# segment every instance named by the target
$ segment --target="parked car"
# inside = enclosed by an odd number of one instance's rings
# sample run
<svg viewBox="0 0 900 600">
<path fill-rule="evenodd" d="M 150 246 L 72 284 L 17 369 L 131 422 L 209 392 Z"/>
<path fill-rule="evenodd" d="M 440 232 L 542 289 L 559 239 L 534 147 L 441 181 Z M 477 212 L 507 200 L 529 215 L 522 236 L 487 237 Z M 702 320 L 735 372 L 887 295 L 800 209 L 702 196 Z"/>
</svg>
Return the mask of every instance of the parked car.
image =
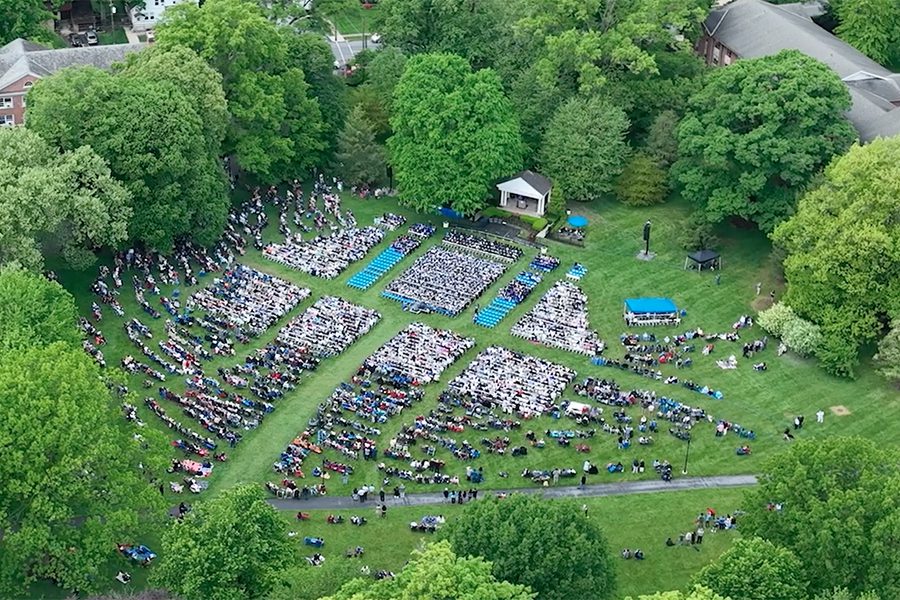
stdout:
<svg viewBox="0 0 900 600">
<path fill-rule="evenodd" d="M 85 37 L 87 41 L 87 44 L 92 46 L 98 44 L 99 40 L 96 31 L 90 30 L 85 33 Z"/>
<path fill-rule="evenodd" d="M 68 38 L 70 43 L 73 47 L 83 47 L 89 45 L 85 35 L 81 33 L 71 33 Z"/>
<path fill-rule="evenodd" d="M 381 34 L 379 33 L 373 33 L 370 39 L 371 42 L 377 44 L 381 43 L 383 38 Z"/>
<path fill-rule="evenodd" d="M 155 40 L 155 34 L 153 30 L 148 30 L 146 33 L 146 38 L 148 43 L 153 43 Z"/>
</svg>

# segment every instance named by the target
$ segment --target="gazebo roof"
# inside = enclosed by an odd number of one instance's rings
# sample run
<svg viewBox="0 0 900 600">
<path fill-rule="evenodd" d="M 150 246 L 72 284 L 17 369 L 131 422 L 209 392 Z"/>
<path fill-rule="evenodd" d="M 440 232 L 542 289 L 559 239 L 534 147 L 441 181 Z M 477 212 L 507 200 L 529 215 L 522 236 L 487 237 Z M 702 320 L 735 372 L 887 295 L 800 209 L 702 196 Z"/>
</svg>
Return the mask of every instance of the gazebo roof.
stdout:
<svg viewBox="0 0 900 600">
<path fill-rule="evenodd" d="M 719 253 L 713 250 L 704 249 L 689 253 L 687 257 L 699 264 L 704 264 L 716 260 L 720 257 Z"/>
<path fill-rule="evenodd" d="M 529 170 L 524 170 L 513 177 L 497 185 L 497 189 L 522 196 L 534 198 L 542 198 L 548 194 L 552 188 L 552 182 L 544 176 Z"/>
</svg>

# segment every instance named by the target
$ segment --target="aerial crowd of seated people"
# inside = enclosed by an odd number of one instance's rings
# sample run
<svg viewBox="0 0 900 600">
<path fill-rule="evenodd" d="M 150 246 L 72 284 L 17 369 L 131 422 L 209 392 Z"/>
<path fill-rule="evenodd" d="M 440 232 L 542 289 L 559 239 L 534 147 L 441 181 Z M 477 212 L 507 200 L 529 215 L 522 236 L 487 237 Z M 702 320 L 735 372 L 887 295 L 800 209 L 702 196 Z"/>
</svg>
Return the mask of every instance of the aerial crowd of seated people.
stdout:
<svg viewBox="0 0 900 600">
<path fill-rule="evenodd" d="M 341 298 L 330 296 L 323 296 L 302 313 L 293 319 L 279 331 L 277 341 L 284 346 L 308 349 L 314 355 L 318 357 L 336 356 L 369 331 L 380 320 L 380 315 L 377 311 L 353 304 Z"/>
<path fill-rule="evenodd" d="M 522 255 L 522 250 L 515 246 L 501 242 L 492 240 L 482 236 L 467 233 L 454 229 L 450 229 L 444 236 L 443 240 L 447 245 L 460 247 L 470 252 L 486 255 L 493 258 L 498 258 L 506 262 L 513 262 L 519 259 Z"/>
<path fill-rule="evenodd" d="M 565 280 L 557 281 L 541 298 L 535 306 L 518 321 L 512 329 L 512 334 L 545 345 L 592 356 L 600 354 L 604 348 L 604 344 L 590 327 L 587 308 L 587 296 L 578 286 Z"/>
<path fill-rule="evenodd" d="M 412 322 L 389 340 L 364 361 L 364 367 L 383 374 L 399 374 L 411 379 L 414 385 L 419 386 L 438 380 L 443 371 L 451 365 L 467 350 L 475 346 L 474 338 L 466 338 L 448 330 L 433 328 L 420 322 Z"/>
<path fill-rule="evenodd" d="M 549 412 L 568 384 L 576 375 L 575 371 L 567 367 L 497 346 L 492 346 L 482 351 L 463 372 L 449 383 L 449 389 L 459 395 L 465 395 L 484 405 L 498 407 L 506 413 L 512 413 L 525 417 L 537 416 Z"/>
<path fill-rule="evenodd" d="M 417 303 L 425 306 L 429 310 L 455 316 L 461 312 L 491 284 L 503 274 L 505 266 L 496 260 L 485 258 L 444 246 L 434 246 L 421 256 L 405 271 L 386 286 L 384 296 L 406 303 Z"/>
</svg>

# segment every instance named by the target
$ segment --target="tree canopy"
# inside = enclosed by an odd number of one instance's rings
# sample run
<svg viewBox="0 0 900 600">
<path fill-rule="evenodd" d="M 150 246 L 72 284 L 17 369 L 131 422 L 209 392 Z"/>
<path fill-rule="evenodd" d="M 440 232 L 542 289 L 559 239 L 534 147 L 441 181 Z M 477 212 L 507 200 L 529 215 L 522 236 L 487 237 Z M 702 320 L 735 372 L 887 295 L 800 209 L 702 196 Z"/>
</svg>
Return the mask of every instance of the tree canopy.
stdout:
<svg viewBox="0 0 900 600">
<path fill-rule="evenodd" d="M 637 600 L 732 600 L 729 598 L 725 598 L 706 588 L 698 586 L 686 593 L 681 591 L 672 591 L 660 592 L 649 595 L 640 595 Z M 626 600 L 632 600 L 632 597 L 627 597 Z"/>
<path fill-rule="evenodd" d="M 796 51 L 788 50 L 775 55 L 756 59 L 743 59 L 728 67 L 709 71 L 702 89 L 690 98 L 688 110 L 678 129 L 680 160 L 675 164 L 674 173 L 684 196 L 696 203 L 711 221 L 718 222 L 730 217 L 738 217 L 755 222 L 763 231 L 770 231 L 793 213 L 798 190 L 806 187 L 831 159 L 845 151 L 857 135 L 843 114 L 850 106 L 849 92 L 835 73 L 823 64 Z"/>
<path fill-rule="evenodd" d="M 0 265 L 14 261 L 31 270 L 40 270 L 43 265 L 42 249 L 43 241 L 61 249 L 64 256 L 73 267 L 85 267 L 95 259 L 92 249 L 96 246 L 114 247 L 126 239 L 131 200 L 130 192 L 113 177 L 106 162 L 89 147 L 74 144 L 61 153 L 36 133 L 23 128 L 0 128 Z"/>
<path fill-rule="evenodd" d="M 777 229 L 773 237 L 775 243 L 787 251 L 784 267 L 788 285 L 785 301 L 800 315 L 820 325 L 823 342 L 817 354 L 826 370 L 841 375 L 853 375 L 861 345 L 874 341 L 893 315 L 900 315 L 900 228 L 896 217 L 896 198 L 900 197 L 900 138 L 877 139 L 866 146 L 855 146 L 845 155 L 837 159 L 826 169 L 822 185 L 804 195 L 800 202 L 796 215 Z"/>
<path fill-rule="evenodd" d="M 408 54 L 429 53 L 450 53 L 463 57 L 476 69 L 492 66 L 497 58 L 500 39 L 509 34 L 508 21 L 510 3 L 500 0 L 470 0 L 463 2 L 452 0 L 381 0 L 379 8 L 381 32 L 387 42 Z"/>
<path fill-rule="evenodd" d="M 383 148 L 376 143 L 373 128 L 367 120 L 362 108 L 358 105 L 351 112 L 338 139 L 338 153 L 336 157 L 344 180 L 353 185 L 374 183 L 385 177 L 385 164 Z"/>
<path fill-rule="evenodd" d="M 219 157 L 225 105 L 218 76 L 192 52 L 182 49 L 168 57 L 164 49 L 153 48 L 147 55 L 136 58 L 115 74 L 90 67 L 67 69 L 39 81 L 29 94 L 27 126 L 64 151 L 71 151 L 86 143 L 110 164 L 110 172 L 130 190 L 133 215 L 128 230 L 130 237 L 163 252 L 170 250 L 176 237 L 189 236 L 203 244 L 211 244 L 221 234 L 229 207 L 224 174 Z"/>
<path fill-rule="evenodd" d="M 606 541 L 598 525 L 589 519 L 571 502 L 547 502 L 531 495 L 516 494 L 504 499 L 490 499 L 469 504 L 462 514 L 446 526 L 443 534 L 459 556 L 480 556 L 492 563 L 494 575 L 511 582 L 528 586 L 542 599 L 592 598 L 602 600 L 614 598 L 616 578 Z"/>
<path fill-rule="evenodd" d="M 4 0 L 0 5 L 0 47 L 18 38 L 23 38 L 34 42 L 52 44 L 55 35 L 45 24 L 53 19 L 53 14 L 47 9 L 47 3 L 43 0 Z M 56 0 L 50 4 L 58 5 L 63 2 Z"/>
<path fill-rule="evenodd" d="M 291 56 L 308 55 L 307 49 L 296 47 L 305 42 L 289 40 L 288 35 L 267 19 L 259 5 L 250 0 L 208 0 L 200 7 L 191 3 L 179 4 L 166 12 L 166 19 L 157 29 L 157 44 L 164 48 L 183 46 L 193 50 L 220 74 L 231 117 L 224 142 L 224 153 L 235 155 L 241 167 L 265 181 L 275 182 L 290 179 L 316 165 L 325 146 L 322 135 L 323 123 L 318 100 L 311 94 L 304 71 L 290 60 Z"/>
<path fill-rule="evenodd" d="M 771 600 L 800 599 L 806 597 L 806 582 L 797 574 L 802 573 L 802 566 L 799 560 L 791 551 L 759 538 L 746 538 L 735 541 L 733 545 L 715 561 L 705 567 L 693 577 L 694 582 L 708 588 L 719 595 L 744 600 Z"/>
<path fill-rule="evenodd" d="M 4 353 L 0 359 L 0 528 L 0 596 L 9 597 L 24 593 L 28 585 L 39 578 L 50 579 L 69 591 L 92 592 L 103 586 L 100 575 L 118 559 L 115 544 L 139 539 L 161 523 L 165 510 L 161 497 L 146 479 L 165 468 L 162 438 L 150 430 L 135 438 L 120 415 L 120 408 L 102 381 L 96 364 L 76 345 L 61 341 Z M 71 298 L 56 298 L 60 305 L 53 312 L 72 311 Z"/>
<path fill-rule="evenodd" d="M 880 446 L 862 438 L 830 437 L 799 441 L 766 463 L 759 485 L 747 491 L 744 504 L 748 511 L 741 524 L 743 535 L 761 537 L 793 552 L 803 565 L 796 576 L 808 582 L 810 593 L 824 592 L 835 587 L 845 587 L 853 593 L 876 590 L 886 597 L 897 597 L 900 592 L 900 564 L 895 560 L 897 535 L 900 527 L 900 456 L 894 448 Z"/>
<path fill-rule="evenodd" d="M 490 193 L 490 184 L 501 177 L 514 173 L 521 167 L 522 147 L 518 121 L 495 73 L 489 69 L 473 72 L 463 58 L 448 54 L 424 54 L 412 57 L 394 91 L 392 125 L 393 134 L 388 141 L 391 162 L 399 186 L 401 202 L 422 211 L 432 210 L 442 204 L 448 204 L 460 213 L 472 214 L 484 205 Z"/>
<path fill-rule="evenodd" d="M 28 272 L 17 266 L 0 267 L 0 324 L 0 355 L 6 351 L 63 342 L 73 346 L 79 344 L 80 337 L 75 326 L 77 312 L 73 297 L 59 284 L 48 280 L 44 277 Z"/>
<path fill-rule="evenodd" d="M 186 598 L 202 598 L 212 600 L 237 600 L 266 598 L 280 580 L 283 571 L 296 565 L 299 556 L 296 547 L 287 537 L 284 524 L 276 510 L 265 501 L 262 491 L 256 485 L 245 485 L 223 491 L 213 498 L 195 505 L 182 521 L 174 524 L 163 534 L 160 560 L 150 577 L 154 584 Z"/>
<path fill-rule="evenodd" d="M 894 0 L 841 0 L 832 2 L 835 15 L 840 22 L 835 31 L 841 38 L 877 62 L 887 64 L 900 60 L 900 4 Z"/>
<path fill-rule="evenodd" d="M 352 580 L 343 586 L 337 593 L 321 600 L 419 600 L 425 598 L 452 598 L 456 600 L 533 600 L 536 596 L 526 587 L 499 580 L 492 574 L 492 564 L 479 557 L 459 557 L 453 551 L 449 543 L 444 541 L 428 545 L 423 551 L 414 551 L 412 559 L 395 577 L 381 580 L 359 579 Z"/>
<path fill-rule="evenodd" d="M 544 136 L 541 154 L 541 168 L 563 191 L 568 200 L 587 201 L 594 200 L 611 191 L 616 177 L 622 172 L 629 150 L 625 137 L 629 126 L 628 118 L 620 108 L 613 106 L 601 98 L 596 96 L 588 98 L 576 97 L 563 104 L 551 120 Z"/>
</svg>

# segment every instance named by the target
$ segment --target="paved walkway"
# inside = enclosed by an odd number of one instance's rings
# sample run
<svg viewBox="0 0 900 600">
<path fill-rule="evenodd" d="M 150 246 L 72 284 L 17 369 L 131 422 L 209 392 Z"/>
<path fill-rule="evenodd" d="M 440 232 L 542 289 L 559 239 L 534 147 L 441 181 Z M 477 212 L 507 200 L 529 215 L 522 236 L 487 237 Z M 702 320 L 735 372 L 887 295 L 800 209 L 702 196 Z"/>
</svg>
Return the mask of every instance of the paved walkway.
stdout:
<svg viewBox="0 0 900 600">
<path fill-rule="evenodd" d="M 501 489 L 479 490 L 479 494 L 485 497 L 502 493 L 521 493 L 538 494 L 545 498 L 581 498 L 690 490 L 748 486 L 757 484 L 757 478 L 752 475 L 739 475 L 735 476 L 725 476 L 682 478 L 667 482 L 659 480 L 633 481 L 587 485 L 583 490 L 575 486 L 565 486 L 546 488 L 525 488 L 505 490 Z M 322 509 L 350 509 L 361 505 L 346 496 L 313 497 L 308 500 L 280 499 L 270 499 L 269 503 L 279 510 Z M 441 492 L 407 495 L 405 504 L 412 506 L 443 504 L 445 501 Z M 387 499 L 389 505 L 397 506 L 399 503 L 390 493 Z M 377 493 L 366 504 L 374 507 L 378 498 Z"/>
</svg>

